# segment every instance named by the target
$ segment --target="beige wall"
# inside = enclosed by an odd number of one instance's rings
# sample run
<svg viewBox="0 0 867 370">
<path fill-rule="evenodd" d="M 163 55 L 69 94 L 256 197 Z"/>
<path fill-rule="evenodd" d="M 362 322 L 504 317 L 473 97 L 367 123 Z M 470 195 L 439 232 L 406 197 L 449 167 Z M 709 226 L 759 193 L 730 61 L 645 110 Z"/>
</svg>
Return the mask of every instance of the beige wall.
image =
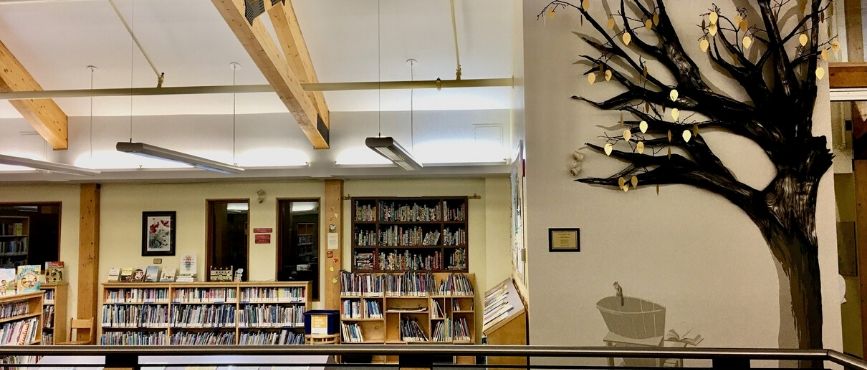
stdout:
<svg viewBox="0 0 867 370">
<path fill-rule="evenodd" d="M 67 318 L 75 317 L 77 305 L 78 258 L 80 199 L 80 189 L 78 185 L 38 185 L 16 186 L 0 185 L 0 203 L 55 202 L 61 202 L 62 206 L 61 215 L 60 252 L 60 260 L 65 262 L 65 272 L 68 285 L 68 299 Z"/>
<path fill-rule="evenodd" d="M 755 225 L 741 210 L 717 195 L 688 186 L 663 186 L 659 195 L 649 186 L 626 193 L 574 182 L 568 173 L 570 154 L 588 142 L 600 143 L 601 130 L 597 125 L 611 126 L 618 121 L 619 113 L 601 111 L 568 98 L 578 94 L 598 101 L 624 91 L 613 83 L 597 82 L 592 88 L 580 75 L 589 67 L 573 64 L 582 53 L 599 54 L 570 32 L 578 30 L 597 37 L 586 20 L 582 25 L 576 12 L 557 9 L 556 16 L 537 21 L 536 14 L 549 2 L 545 0 L 524 1 L 525 104 L 527 125 L 527 221 L 530 285 L 530 340 L 533 345 L 601 345 L 608 331 L 595 302 L 615 294 L 612 284 L 618 280 L 625 295 L 651 300 L 667 307 L 666 328 L 704 336 L 701 347 L 777 347 L 780 315 L 779 286 L 773 257 Z M 833 180 L 830 171 L 822 180 L 818 197 L 817 227 L 824 313 L 824 345 L 828 348 L 841 349 L 840 292 L 836 263 Z M 757 186 L 773 177 L 773 168 L 756 145 L 731 136 L 706 133 L 705 139 L 740 179 Z M 711 6 L 711 1 L 683 1 L 668 9 L 688 50 L 715 87 L 734 92 L 734 99 L 743 99 L 734 81 L 720 77 L 691 40 L 699 39 L 698 17 Z M 581 227 L 581 253 L 548 253 L 547 229 L 551 227 Z M 587 152 L 583 176 L 607 176 L 623 168 L 621 162 Z M 818 134 L 830 134 L 827 77 L 821 85 L 813 123 Z M 613 9 L 619 1 L 593 2 L 590 10 L 600 19 L 606 19 L 606 5 Z M 651 71 L 667 81 L 669 74 L 655 71 L 659 64 L 650 63 Z M 731 2 L 720 4 L 726 14 L 733 14 Z"/>
</svg>

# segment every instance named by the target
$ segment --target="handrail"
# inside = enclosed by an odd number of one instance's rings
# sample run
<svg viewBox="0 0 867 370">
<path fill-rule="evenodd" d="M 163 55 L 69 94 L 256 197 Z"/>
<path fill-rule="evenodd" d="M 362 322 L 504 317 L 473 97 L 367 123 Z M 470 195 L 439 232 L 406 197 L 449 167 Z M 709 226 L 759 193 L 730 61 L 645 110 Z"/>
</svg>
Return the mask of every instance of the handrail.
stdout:
<svg viewBox="0 0 867 370">
<path fill-rule="evenodd" d="M 653 358 L 767 360 L 828 361 L 856 370 L 867 370 L 867 361 L 833 350 L 818 350 L 735 348 L 652 348 L 548 346 L 538 345 L 517 346 L 513 345 L 438 345 L 424 344 L 404 346 L 368 344 L 337 344 L 333 345 L 266 346 L 75 346 L 66 345 L 44 346 L 0 346 L 0 357 L 16 355 L 57 356 L 71 355 L 78 356 L 98 356 L 136 358 L 143 356 L 206 356 L 231 354 L 236 356 L 269 355 L 299 356 L 310 355 L 378 355 L 387 354 L 391 356 L 412 355 L 499 356 L 516 356 L 536 358 Z"/>
</svg>

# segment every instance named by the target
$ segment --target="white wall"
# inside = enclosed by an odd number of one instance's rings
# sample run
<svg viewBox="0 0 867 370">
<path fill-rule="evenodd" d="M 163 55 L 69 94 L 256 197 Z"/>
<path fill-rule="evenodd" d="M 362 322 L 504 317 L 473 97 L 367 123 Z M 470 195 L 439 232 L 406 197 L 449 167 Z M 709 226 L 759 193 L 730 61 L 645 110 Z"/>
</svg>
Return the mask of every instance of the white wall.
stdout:
<svg viewBox="0 0 867 370">
<path fill-rule="evenodd" d="M 535 18 L 548 0 L 524 1 L 524 53 L 527 154 L 527 185 L 530 294 L 530 341 L 536 345 L 604 345 L 602 339 L 608 331 L 596 307 L 597 300 L 614 294 L 613 283 L 619 281 L 625 295 L 647 299 L 667 307 L 666 329 L 703 335 L 702 347 L 777 347 L 780 313 L 778 283 L 774 261 L 758 229 L 741 210 L 719 196 L 687 186 L 664 186 L 658 196 L 651 186 L 626 193 L 577 183 L 567 174 L 570 153 L 588 142 L 600 143 L 598 125 L 615 125 L 620 114 L 600 111 L 568 98 L 577 94 L 601 100 L 623 90 L 612 83 L 599 82 L 591 88 L 581 74 L 588 67 L 572 64 L 583 53 L 599 55 L 569 31 L 578 30 L 597 36 L 585 19 L 583 29 L 574 11 L 558 10 L 555 17 Z M 824 322 L 824 343 L 827 348 L 841 349 L 838 277 L 837 273 L 832 176 L 828 172 L 821 182 L 817 217 L 823 290 Z M 759 185 L 772 176 L 772 168 L 758 147 L 743 140 L 707 134 L 709 143 L 741 180 Z M 717 75 L 690 40 L 698 40 L 699 13 L 706 12 L 711 1 L 694 1 L 668 7 L 681 38 L 707 77 Z M 581 227 L 581 253 L 548 253 L 547 229 L 551 227 Z M 622 163 L 588 152 L 584 165 L 584 176 L 607 176 L 622 168 Z M 817 134 L 830 134 L 827 84 L 821 87 L 814 120 Z M 591 10 L 600 20 L 608 19 L 602 2 L 593 1 Z M 734 82 L 723 77 L 709 77 L 717 87 L 730 90 Z M 668 81 L 668 74 L 655 72 L 653 63 L 650 71 Z M 619 1 L 609 1 L 606 5 L 619 9 Z M 719 4 L 730 14 L 732 4 Z"/>
<path fill-rule="evenodd" d="M 76 317 L 77 303 L 77 283 L 78 279 L 80 196 L 80 188 L 76 185 L 29 185 L 25 187 L 17 186 L 0 185 L 0 203 L 57 202 L 61 202 L 60 260 L 65 262 L 65 278 L 68 283 L 68 297 L 67 318 Z"/>
</svg>

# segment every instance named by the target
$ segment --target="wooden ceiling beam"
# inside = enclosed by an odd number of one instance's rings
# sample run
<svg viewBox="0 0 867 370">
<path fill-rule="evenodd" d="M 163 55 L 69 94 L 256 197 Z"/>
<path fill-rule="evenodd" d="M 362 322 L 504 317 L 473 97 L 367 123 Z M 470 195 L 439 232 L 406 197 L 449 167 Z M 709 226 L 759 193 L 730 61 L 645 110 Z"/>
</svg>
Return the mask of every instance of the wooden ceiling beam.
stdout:
<svg viewBox="0 0 867 370">
<path fill-rule="evenodd" d="M 8 101 L 38 133 L 56 150 L 64 150 L 68 148 L 68 117 L 52 99 L 22 99 Z M 27 91 L 42 91 L 41 87 L 5 45 L 0 40 L 0 91 L 4 92 Z"/>
<path fill-rule="evenodd" d="M 291 0 L 286 0 L 286 3 L 278 3 L 267 10 L 284 55 L 288 62 L 290 67 L 295 73 L 301 83 L 319 83 L 318 79 L 305 41 Z M 323 93 L 319 91 L 312 92 L 308 91 L 307 96 L 313 103 L 326 125 L 330 127 L 329 111 Z"/>
<path fill-rule="evenodd" d="M 256 18 L 251 25 L 245 18 L 244 0 L 211 0 L 266 79 L 293 116 L 315 149 L 329 149 L 329 125 L 325 117 L 318 113 L 316 106 L 301 86 L 303 71 L 294 70 L 277 46 L 262 22 L 261 17 Z"/>
</svg>

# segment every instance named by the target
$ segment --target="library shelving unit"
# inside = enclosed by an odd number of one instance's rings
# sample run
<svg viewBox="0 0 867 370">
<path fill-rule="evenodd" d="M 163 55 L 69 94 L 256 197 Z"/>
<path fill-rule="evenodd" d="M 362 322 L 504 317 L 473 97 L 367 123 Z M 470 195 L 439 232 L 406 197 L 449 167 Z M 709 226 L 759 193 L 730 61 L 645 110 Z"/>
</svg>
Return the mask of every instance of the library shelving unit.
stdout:
<svg viewBox="0 0 867 370">
<path fill-rule="evenodd" d="M 43 291 L 4 296 L 0 296 L 0 346 L 35 345 L 41 343 L 43 312 Z M 6 356 L 0 358 L 0 364 L 34 364 L 38 359 L 34 356 Z M 15 367 L 2 366 L 6 369 L 15 369 Z"/>
<path fill-rule="evenodd" d="M 391 273 L 411 271 L 448 272 L 468 272 L 468 197 L 353 197 L 351 201 L 351 230 L 352 272 L 387 272 Z"/>
<path fill-rule="evenodd" d="M 29 251 L 29 231 L 30 221 L 29 217 L 23 216 L 0 216 L 0 267 L 17 267 L 15 266 L 26 264 Z"/>
<path fill-rule="evenodd" d="M 487 339 L 487 344 L 502 345 L 527 345 L 527 312 L 526 307 L 513 280 L 509 278 L 498 284 L 485 293 L 482 330 Z M 486 360 L 489 365 L 528 365 L 527 357 L 501 357 L 490 357 Z"/>
<path fill-rule="evenodd" d="M 41 344 L 48 345 L 66 341 L 67 311 L 67 293 L 68 285 L 64 281 L 63 283 L 41 284 L 40 289 L 44 291 L 43 310 L 43 318 L 42 339 Z"/>
<path fill-rule="evenodd" d="M 103 284 L 103 308 L 100 315 L 100 344 L 107 345 L 263 345 L 304 344 L 303 315 L 310 306 L 310 282 L 204 282 L 182 283 L 137 283 L 111 282 Z"/>
<path fill-rule="evenodd" d="M 341 275 L 341 303 L 340 314 L 342 343 L 380 344 L 395 345 L 414 343 L 453 344 L 474 344 L 477 340 L 475 332 L 474 286 L 475 282 L 474 275 L 469 273 L 443 273 L 409 272 L 401 274 L 375 273 L 352 273 L 343 271 Z M 374 356 L 371 360 L 376 363 L 398 363 L 398 356 Z M 458 356 L 453 360 L 457 363 L 474 363 L 471 357 Z"/>
</svg>

